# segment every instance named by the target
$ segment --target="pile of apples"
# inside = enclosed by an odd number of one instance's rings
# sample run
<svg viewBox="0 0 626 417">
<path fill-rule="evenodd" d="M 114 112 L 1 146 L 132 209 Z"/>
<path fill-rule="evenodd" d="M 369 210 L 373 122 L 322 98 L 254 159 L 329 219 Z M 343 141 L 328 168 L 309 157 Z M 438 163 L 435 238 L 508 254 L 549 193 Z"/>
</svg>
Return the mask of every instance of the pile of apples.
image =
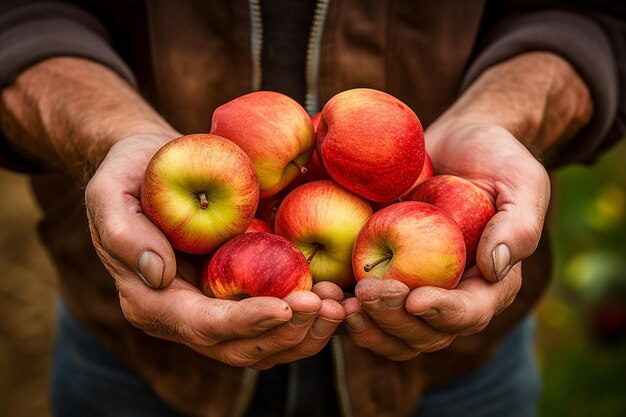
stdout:
<svg viewBox="0 0 626 417">
<path fill-rule="evenodd" d="M 200 287 L 209 296 L 237 300 L 252 296 L 272 296 L 281 298 L 293 291 L 311 288 L 313 283 L 328 280 L 346 288 L 366 276 L 400 280 L 412 289 L 426 284 L 449 289 L 456 287 L 465 269 L 474 263 L 478 242 L 485 226 L 494 213 L 493 204 L 480 189 L 460 177 L 435 174 L 432 163 L 425 151 L 423 129 L 417 116 L 406 104 L 384 92 L 363 88 L 343 91 L 330 99 L 320 113 L 311 118 L 297 102 L 280 93 L 261 91 L 239 97 L 221 106 L 213 113 L 211 133 L 186 135 L 169 142 L 154 155 L 146 170 L 141 192 L 141 202 L 145 214 L 165 235 L 177 250 L 206 256 Z"/>
</svg>

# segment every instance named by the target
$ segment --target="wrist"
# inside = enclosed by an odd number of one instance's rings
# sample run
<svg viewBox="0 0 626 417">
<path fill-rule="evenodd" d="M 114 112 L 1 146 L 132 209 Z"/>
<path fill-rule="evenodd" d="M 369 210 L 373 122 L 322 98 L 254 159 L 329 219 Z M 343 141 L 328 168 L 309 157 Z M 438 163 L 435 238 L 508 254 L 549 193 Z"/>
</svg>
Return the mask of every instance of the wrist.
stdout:
<svg viewBox="0 0 626 417">
<path fill-rule="evenodd" d="M 15 82 L 2 91 L 1 107 L 3 132 L 16 149 L 45 166 L 63 171 L 85 183 L 96 170 L 113 145 L 128 137 L 153 135 L 174 138 L 178 133 L 155 111 L 143 99 L 131 86 L 116 73 L 101 64 L 83 59 L 70 57 L 50 58 L 32 66 L 19 75 Z"/>
<path fill-rule="evenodd" d="M 568 62 L 555 54 L 544 52 L 530 52 L 511 59 L 487 69 L 433 125 L 429 130 L 436 131 L 445 130 L 466 125 L 498 126 L 505 129 L 514 136 L 535 155 L 550 151 L 554 147 L 571 139 L 590 120 L 593 109 L 590 93 L 585 84 Z"/>
</svg>

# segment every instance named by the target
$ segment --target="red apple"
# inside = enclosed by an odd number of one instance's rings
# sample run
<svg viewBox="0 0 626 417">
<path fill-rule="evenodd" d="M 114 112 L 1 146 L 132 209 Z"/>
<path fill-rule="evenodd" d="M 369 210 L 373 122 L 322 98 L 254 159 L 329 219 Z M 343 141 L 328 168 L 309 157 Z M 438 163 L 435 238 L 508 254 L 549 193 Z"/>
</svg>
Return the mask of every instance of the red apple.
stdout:
<svg viewBox="0 0 626 417">
<path fill-rule="evenodd" d="M 401 196 L 399 200 L 405 200 L 409 193 L 414 189 L 420 184 L 431 178 L 435 175 L 434 168 L 431 159 L 425 151 L 424 158 L 424 162 L 423 167 L 419 176 L 415 182 L 408 191 Z"/>
<path fill-rule="evenodd" d="M 470 182 L 460 177 L 449 175 L 440 175 L 432 178 L 419 185 L 407 196 L 407 200 L 427 202 L 441 208 L 455 220 L 463 232 L 467 253 L 467 267 L 475 263 L 477 247 L 484 229 L 488 222 L 495 213 L 493 204 L 482 190 Z"/>
<path fill-rule="evenodd" d="M 425 153 L 424 165 L 420 175 L 413 185 L 410 190 L 405 193 L 396 201 L 384 203 L 372 202 L 372 207 L 375 212 L 379 211 L 383 208 L 400 201 L 408 200 L 407 197 L 413 189 L 423 182 L 435 175 L 433 166 L 429 156 Z"/>
<path fill-rule="evenodd" d="M 269 233 L 245 233 L 231 239 L 220 247 L 205 266 L 201 277 L 200 288 L 207 294 L 212 294 L 217 298 L 233 300 L 240 300 L 248 297 L 259 296 L 268 296 L 283 298 L 290 293 L 299 290 L 310 290 L 312 286 L 312 279 L 306 259 L 299 249 L 285 238 Z"/>
<path fill-rule="evenodd" d="M 251 160 L 241 148 L 227 139 L 211 134 L 195 134 L 181 137 L 170 142 L 163 147 L 153 156 L 146 169 L 141 190 L 141 202 L 144 213 L 166 236 L 174 248 L 193 254 L 205 254 L 213 251 L 224 242 L 234 236 L 244 232 L 249 225 L 257 207 L 259 195 L 258 183 Z"/>
<path fill-rule="evenodd" d="M 354 244 L 352 263 L 354 272 L 357 280 L 373 275 L 383 279 L 395 279 L 402 282 L 412 289 L 422 286 L 435 286 L 448 289 L 455 288 L 463 273 L 465 265 L 465 246 L 462 232 L 454 220 L 442 210 L 430 204 L 419 202 L 401 202 L 385 208 L 376 213 L 369 219 L 360 232 Z"/>
<path fill-rule="evenodd" d="M 389 94 L 376 90 L 359 88 L 345 91 L 334 96 L 324 105 L 316 134 L 317 152 L 323 166 L 332 179 L 348 190 L 368 200 L 379 202 L 392 202 L 410 189 L 421 173 L 424 161 L 424 140 L 422 127 L 415 113 L 405 104 Z"/>
<path fill-rule="evenodd" d="M 280 93 L 268 91 L 259 91 L 236 98 L 217 108 L 213 114 L 211 132 L 226 137 L 240 146 L 253 161 L 259 182 L 261 197 L 267 197 L 277 193 L 296 177 L 306 172 L 306 166 L 314 150 L 314 133 L 310 118 L 304 109 L 295 101 Z"/>
<path fill-rule="evenodd" d="M 263 232 L 272 233 L 273 233 L 272 227 L 266 222 L 262 220 L 257 218 L 253 218 L 251 222 L 249 227 L 246 229 L 245 233 Z"/>
<path fill-rule="evenodd" d="M 308 260 L 314 282 L 331 281 L 342 287 L 355 283 L 351 265 L 352 248 L 358 232 L 372 214 L 372 209 L 366 201 L 344 189 L 330 180 L 313 182 L 300 186 L 286 196 L 279 208 L 275 222 L 275 232 L 295 243 Z"/>
</svg>

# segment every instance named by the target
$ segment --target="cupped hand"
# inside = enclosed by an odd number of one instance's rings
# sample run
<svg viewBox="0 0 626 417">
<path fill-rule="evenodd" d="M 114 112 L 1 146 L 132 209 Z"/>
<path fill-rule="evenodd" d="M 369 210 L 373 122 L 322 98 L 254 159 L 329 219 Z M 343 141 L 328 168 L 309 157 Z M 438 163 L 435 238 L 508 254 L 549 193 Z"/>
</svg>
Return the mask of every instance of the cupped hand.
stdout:
<svg viewBox="0 0 626 417">
<path fill-rule="evenodd" d="M 160 135 L 146 135 L 126 139 L 113 146 L 86 188 L 85 198 L 92 240 L 100 258 L 112 277 L 119 292 L 121 310 L 130 323 L 153 336 L 185 344 L 204 355 L 232 366 L 246 366 L 262 369 L 315 354 L 322 349 L 344 317 L 344 310 L 335 298 L 323 298 L 338 291 L 328 289 L 329 283 L 315 286 L 313 291 L 299 291 L 281 299 L 270 297 L 254 297 L 240 301 L 221 300 L 205 296 L 197 287 L 199 270 L 193 258 L 176 254 L 163 234 L 144 216 L 140 202 L 140 190 L 144 172 L 149 160 L 159 148 L 173 138 Z"/>
<path fill-rule="evenodd" d="M 346 329 L 358 345 L 393 360 L 407 360 L 423 352 L 431 352 L 447 347 L 456 337 L 477 333 L 488 325 L 491 319 L 512 303 L 522 283 L 521 261 L 531 255 L 537 247 L 541 234 L 550 196 L 549 178 L 544 168 L 523 145 L 504 128 L 491 124 L 467 123 L 463 121 L 445 119 L 433 125 L 426 133 L 427 148 L 437 173 L 455 175 L 465 178 L 481 188 L 495 205 L 496 213 L 484 230 L 477 250 L 477 265 L 467 270 L 456 289 L 448 290 L 432 287 L 421 287 L 411 291 L 403 284 L 394 280 L 383 280 L 368 277 L 360 281 L 355 288 L 356 297 L 346 299 L 343 303 L 346 316 Z"/>
</svg>

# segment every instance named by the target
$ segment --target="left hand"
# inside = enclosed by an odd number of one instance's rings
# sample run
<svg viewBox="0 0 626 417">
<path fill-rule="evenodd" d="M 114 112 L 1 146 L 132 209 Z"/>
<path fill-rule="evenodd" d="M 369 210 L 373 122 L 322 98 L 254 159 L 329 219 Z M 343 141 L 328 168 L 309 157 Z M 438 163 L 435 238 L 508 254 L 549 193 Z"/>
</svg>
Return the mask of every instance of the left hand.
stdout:
<svg viewBox="0 0 626 417">
<path fill-rule="evenodd" d="M 428 151 L 438 173 L 461 176 L 481 188 L 494 202 L 496 214 L 487 225 L 480 240 L 477 253 L 477 265 L 467 270 L 456 289 L 448 290 L 432 287 L 421 287 L 411 291 L 399 281 L 365 278 L 358 283 L 355 290 L 356 296 L 344 301 L 346 330 L 358 345 L 393 360 L 408 360 L 423 352 L 431 352 L 445 348 L 458 336 L 474 334 L 485 328 L 491 319 L 511 304 L 520 288 L 522 280 L 521 261 L 533 253 L 539 241 L 550 196 L 549 178 L 544 168 L 515 137 L 505 129 L 494 124 L 470 122 L 456 118 L 443 118 L 431 126 L 426 134 Z"/>
</svg>

